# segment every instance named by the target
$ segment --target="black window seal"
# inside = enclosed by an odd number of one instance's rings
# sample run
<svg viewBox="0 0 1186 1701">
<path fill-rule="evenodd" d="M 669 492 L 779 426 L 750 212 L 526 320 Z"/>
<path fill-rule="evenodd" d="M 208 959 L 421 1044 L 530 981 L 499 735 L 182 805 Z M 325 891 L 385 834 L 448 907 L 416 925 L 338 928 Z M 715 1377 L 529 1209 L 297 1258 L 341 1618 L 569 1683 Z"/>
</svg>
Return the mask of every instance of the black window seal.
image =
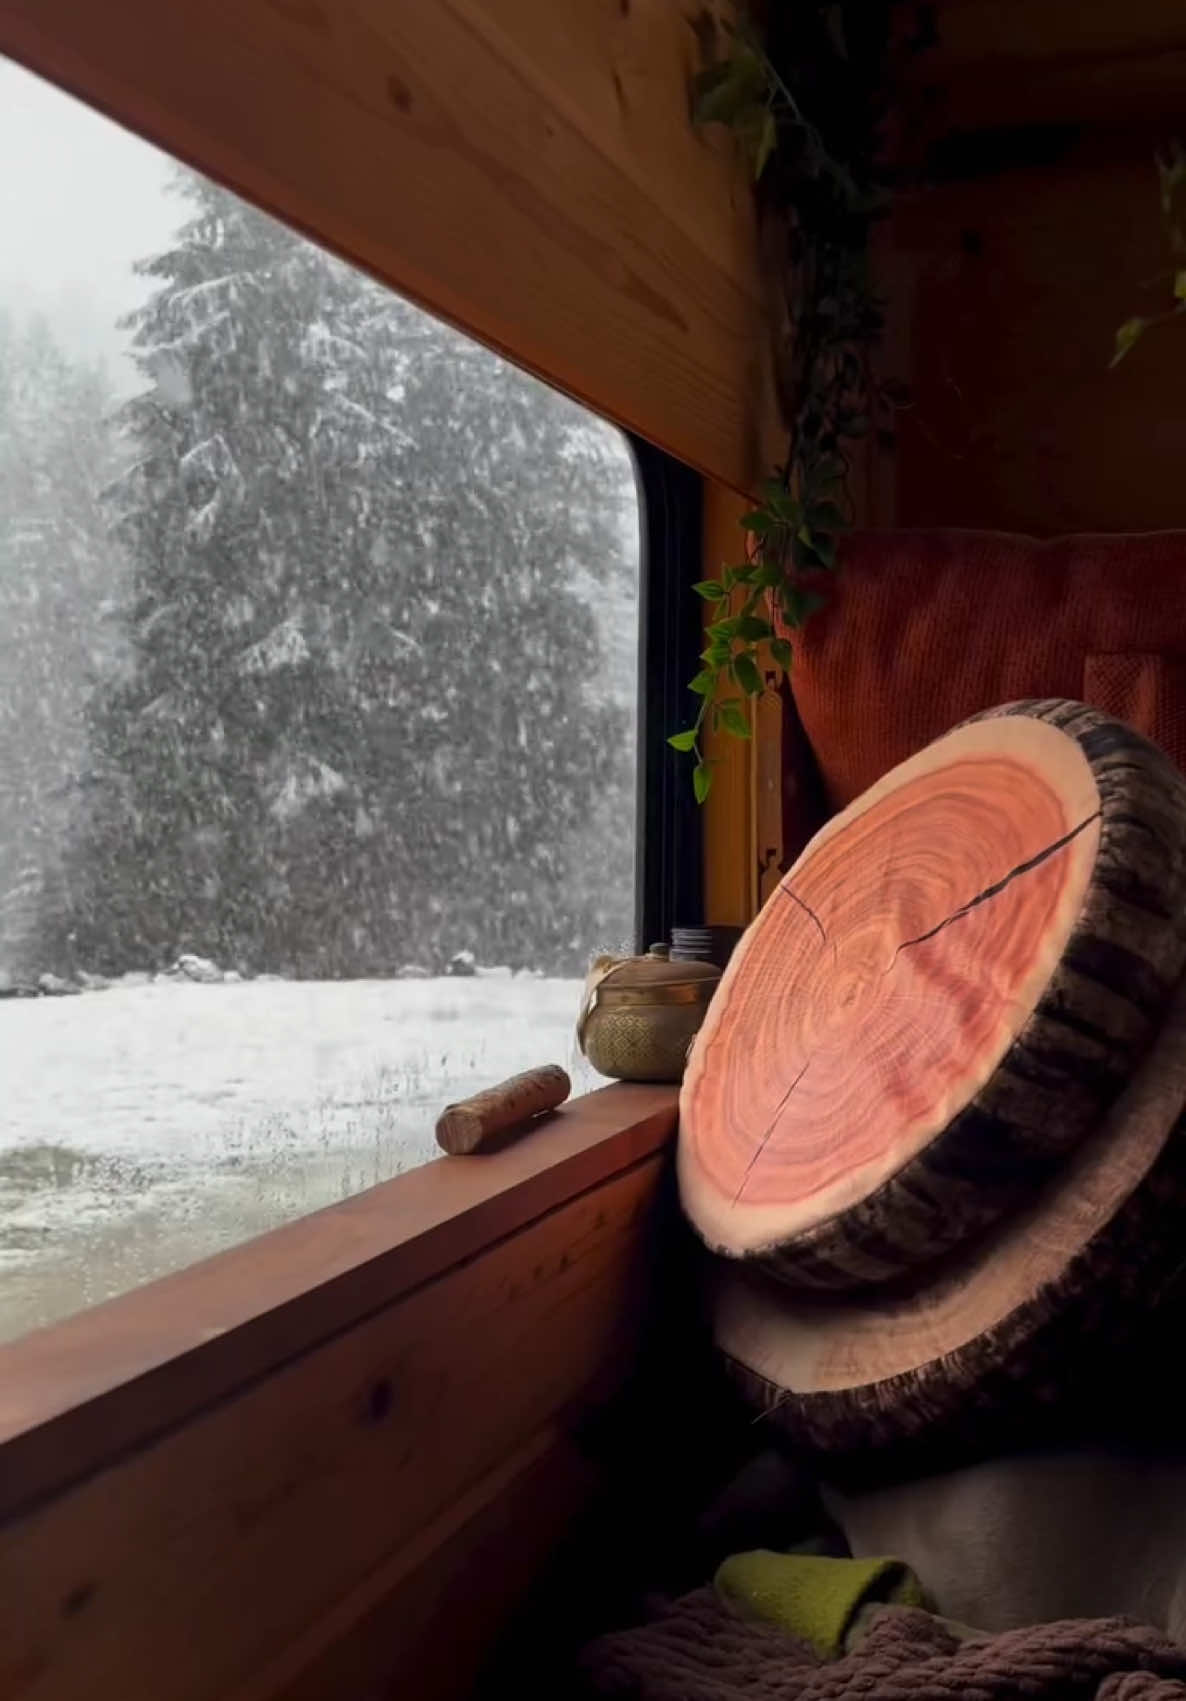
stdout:
<svg viewBox="0 0 1186 1701">
<path fill-rule="evenodd" d="M 700 606 L 689 587 L 702 576 L 703 488 L 701 477 L 688 466 L 633 435 L 629 439 L 636 469 L 640 500 L 641 549 L 636 847 L 636 943 L 639 949 L 670 938 L 673 926 L 697 925 L 703 918 L 703 814 L 693 795 L 690 758 L 671 749 L 667 736 L 688 724 L 694 702 L 687 689 L 702 648 Z"/>
</svg>

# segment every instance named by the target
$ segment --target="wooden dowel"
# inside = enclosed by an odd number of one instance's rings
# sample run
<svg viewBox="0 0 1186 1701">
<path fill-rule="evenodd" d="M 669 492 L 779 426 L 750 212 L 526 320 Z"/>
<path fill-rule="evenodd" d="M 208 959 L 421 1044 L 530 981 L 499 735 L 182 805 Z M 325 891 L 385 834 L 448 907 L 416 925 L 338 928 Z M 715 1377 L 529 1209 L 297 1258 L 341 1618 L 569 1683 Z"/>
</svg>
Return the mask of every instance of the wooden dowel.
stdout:
<svg viewBox="0 0 1186 1701">
<path fill-rule="evenodd" d="M 571 1093 L 571 1081 L 565 1070 L 555 1065 L 544 1065 L 519 1074 L 466 1100 L 447 1105 L 437 1120 L 435 1132 L 438 1145 L 449 1155 L 467 1155 L 487 1149 L 511 1133 L 520 1132 L 540 1116 L 562 1104 Z"/>
</svg>

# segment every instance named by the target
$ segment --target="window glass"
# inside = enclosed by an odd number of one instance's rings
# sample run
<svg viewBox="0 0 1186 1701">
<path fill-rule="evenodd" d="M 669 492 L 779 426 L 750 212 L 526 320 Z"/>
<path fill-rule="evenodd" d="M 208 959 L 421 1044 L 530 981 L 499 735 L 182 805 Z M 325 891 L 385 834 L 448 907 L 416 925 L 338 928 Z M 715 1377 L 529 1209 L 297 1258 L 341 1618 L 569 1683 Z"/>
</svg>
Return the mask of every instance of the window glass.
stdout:
<svg viewBox="0 0 1186 1701">
<path fill-rule="evenodd" d="M 253 208 L 0 60 L 0 494 L 0 1336 L 11 1336 L 381 1180 L 434 1155 L 434 1117 L 446 1102 L 538 1062 L 559 1062 L 590 1086 L 572 1041 L 582 976 L 594 951 L 627 947 L 632 931 L 639 514 L 626 442 L 604 423 Z"/>
</svg>

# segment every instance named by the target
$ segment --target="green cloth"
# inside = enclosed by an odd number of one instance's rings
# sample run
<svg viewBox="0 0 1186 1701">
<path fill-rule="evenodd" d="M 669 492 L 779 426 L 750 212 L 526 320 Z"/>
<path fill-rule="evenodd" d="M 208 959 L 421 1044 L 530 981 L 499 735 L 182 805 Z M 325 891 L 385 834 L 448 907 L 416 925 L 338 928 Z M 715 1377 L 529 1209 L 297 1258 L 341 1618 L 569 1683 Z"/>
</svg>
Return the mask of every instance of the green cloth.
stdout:
<svg viewBox="0 0 1186 1701">
<path fill-rule="evenodd" d="M 822 1658 L 836 1658 L 845 1652 L 846 1636 L 862 1608 L 873 1602 L 929 1608 L 930 1604 L 914 1572 L 896 1559 L 854 1559 L 758 1550 L 731 1556 L 719 1566 L 713 1583 L 719 1597 L 743 1618 L 767 1622 L 808 1643 Z"/>
</svg>

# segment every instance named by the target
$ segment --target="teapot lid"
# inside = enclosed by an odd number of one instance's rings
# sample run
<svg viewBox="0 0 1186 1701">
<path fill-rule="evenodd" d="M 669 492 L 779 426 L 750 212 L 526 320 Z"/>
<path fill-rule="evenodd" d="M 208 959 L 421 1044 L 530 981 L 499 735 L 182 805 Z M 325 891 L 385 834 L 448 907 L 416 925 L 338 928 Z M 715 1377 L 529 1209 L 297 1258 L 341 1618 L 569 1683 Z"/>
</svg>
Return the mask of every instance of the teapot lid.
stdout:
<svg viewBox="0 0 1186 1701">
<path fill-rule="evenodd" d="M 715 964 L 699 961 L 670 959 L 669 946 L 664 943 L 651 946 L 646 954 L 623 959 L 607 969 L 601 984 L 608 988 L 640 988 L 698 984 L 719 980 L 721 971 Z"/>
</svg>

